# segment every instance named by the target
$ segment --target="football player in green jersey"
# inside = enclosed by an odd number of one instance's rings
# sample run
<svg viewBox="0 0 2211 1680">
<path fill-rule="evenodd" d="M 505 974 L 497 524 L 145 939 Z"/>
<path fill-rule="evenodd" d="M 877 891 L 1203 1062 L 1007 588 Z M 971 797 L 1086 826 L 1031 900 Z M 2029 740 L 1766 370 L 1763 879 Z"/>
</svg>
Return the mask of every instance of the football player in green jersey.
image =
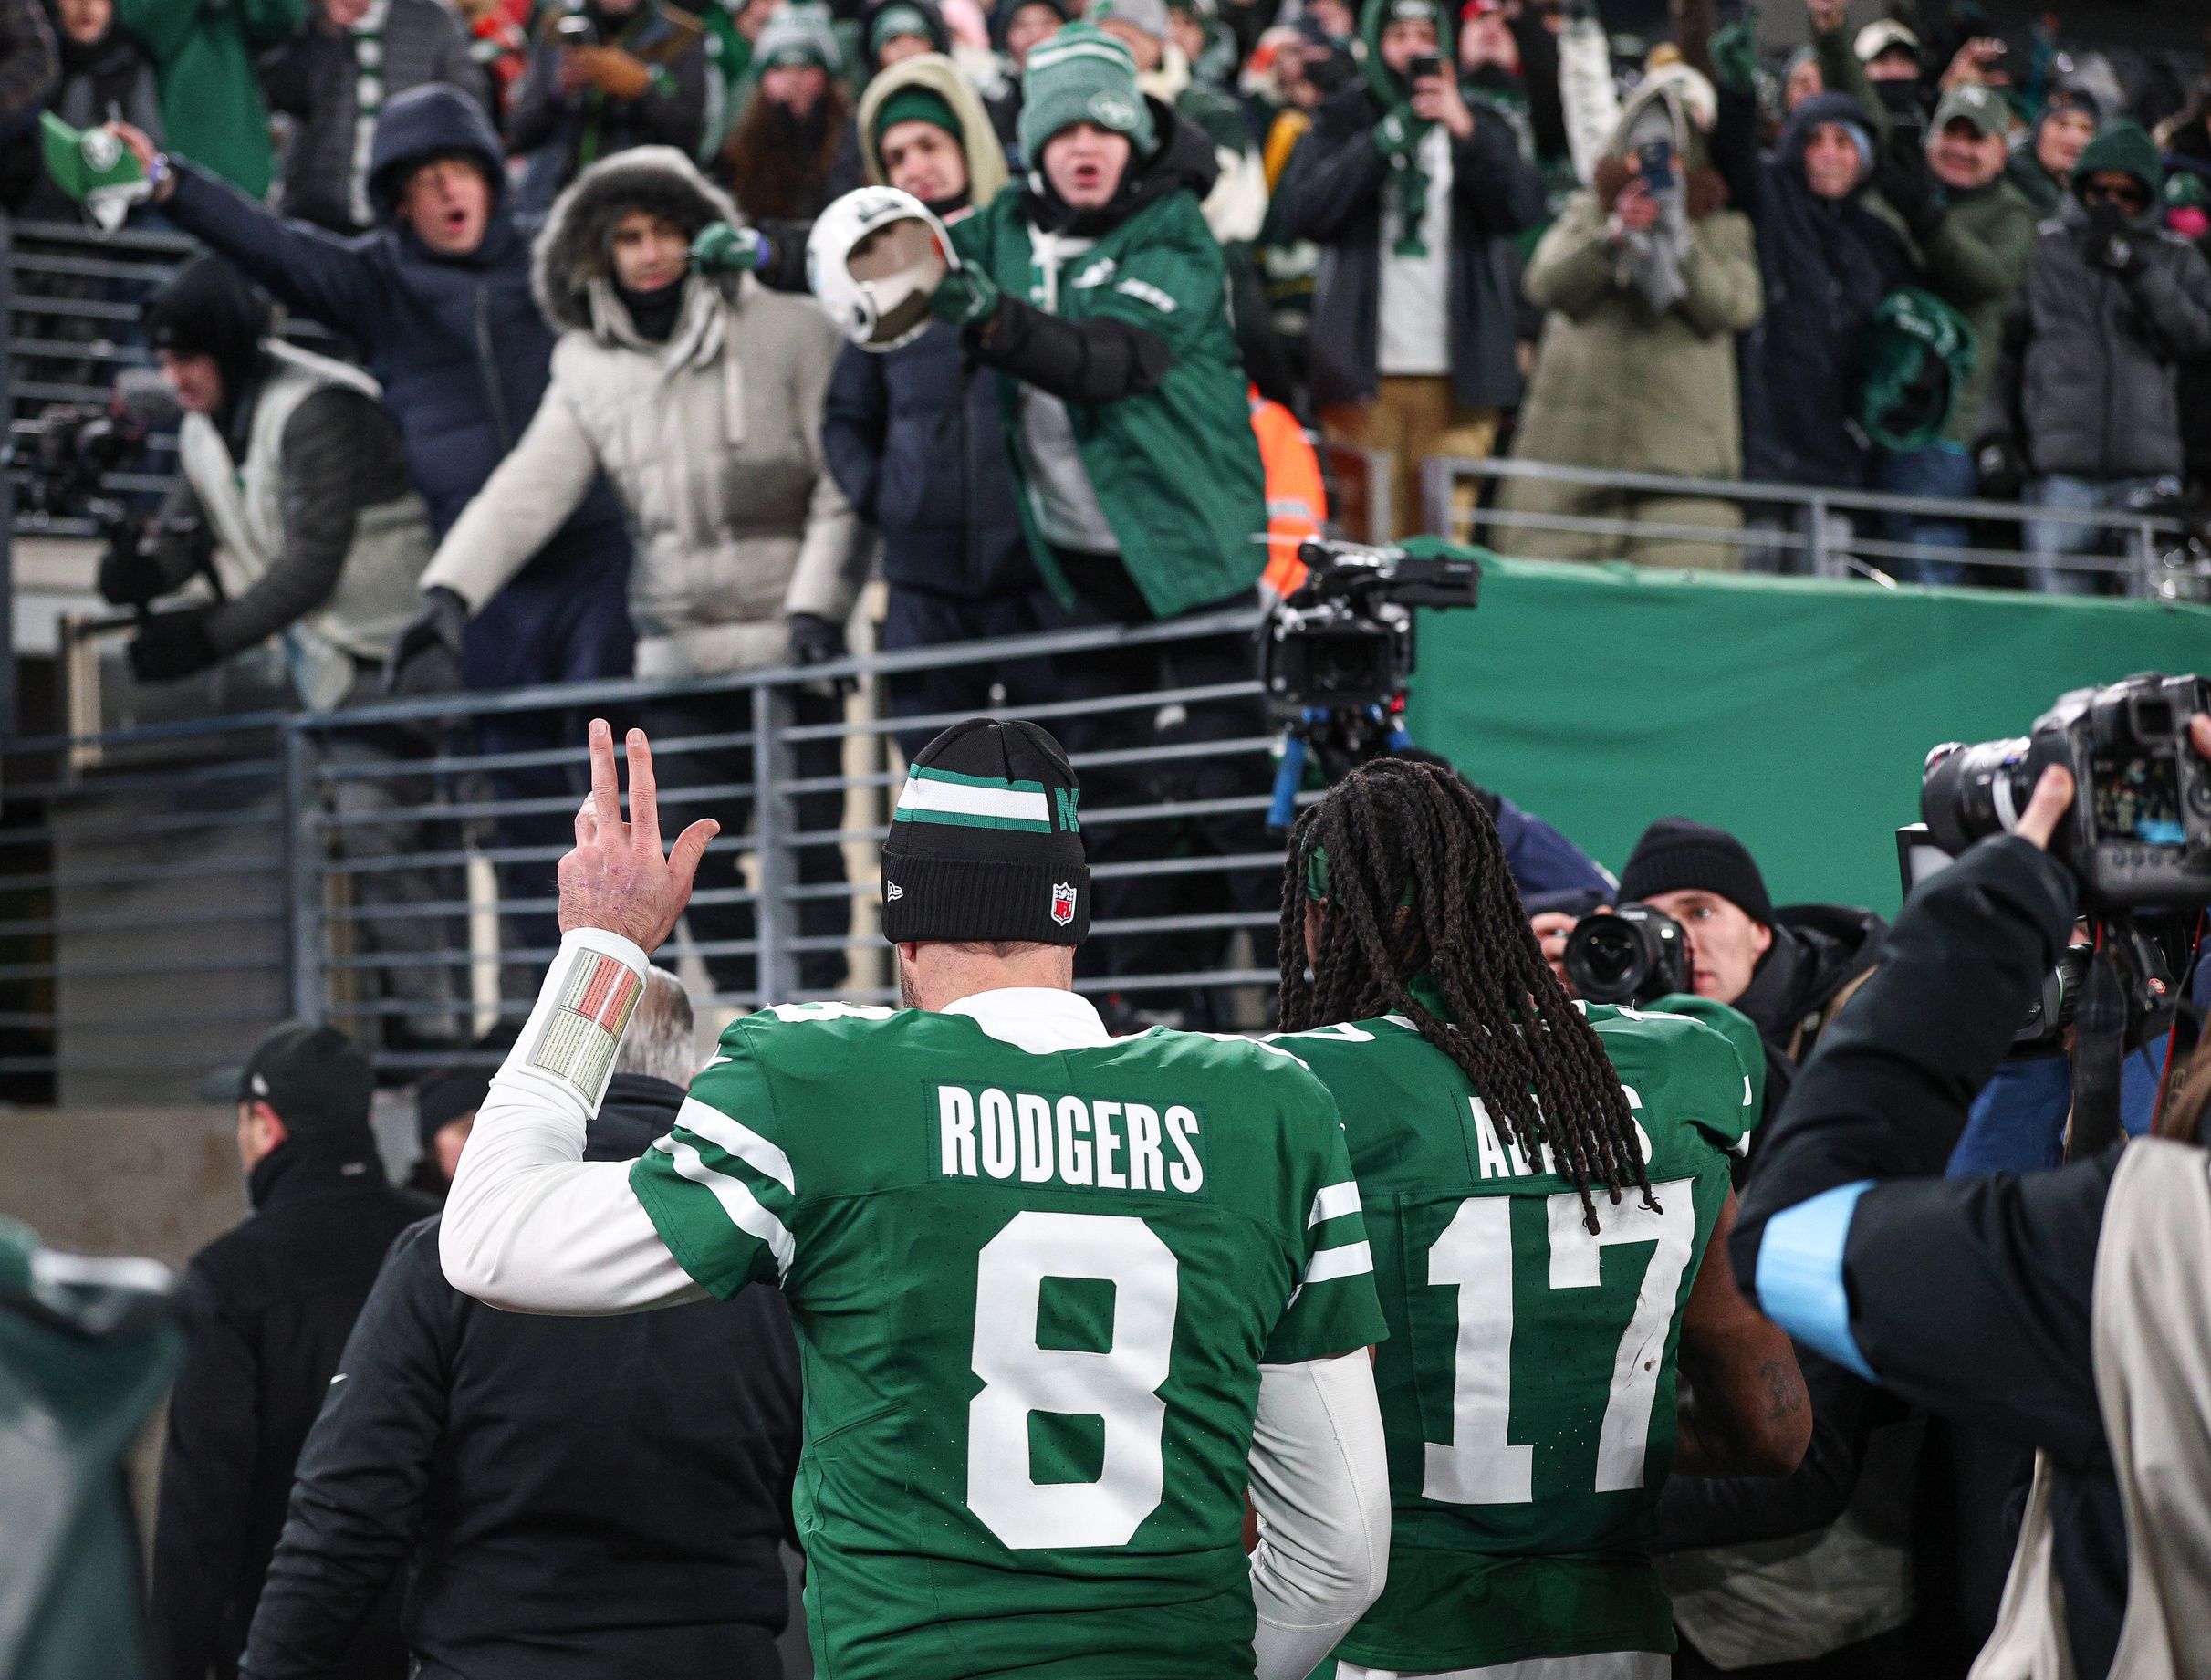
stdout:
<svg viewBox="0 0 2211 1680">
<path fill-rule="evenodd" d="M 1417 1674 L 1517 1680 L 1664 1680 L 1674 1643 L 1669 1602 L 1652 1563 L 1658 1497 L 1670 1466 L 1780 1475 L 1801 1456 L 1811 1421 L 1788 1339 L 1748 1308 L 1734 1286 L 1723 1237 L 1733 1216 L 1727 1155 L 1750 1120 L 1747 1075 L 1727 1037 L 1684 1015 L 1575 1005 L 1552 976 L 1513 889 L 1494 824 L 1463 781 L 1425 765 L 1382 759 L 1361 768 L 1305 813 L 1292 837 L 1282 925 L 1282 1038 L 1337 1094 L 1391 1337 L 1376 1351 L 1395 1511 L 1390 1581 L 1337 1654 L 1340 1680 Z"/>
<path fill-rule="evenodd" d="M 592 724 L 593 789 L 559 874 L 562 947 L 536 1009 L 480 1111 L 446 1207 L 440 1247 L 448 1279 L 495 1307 L 579 1314 L 639 1310 L 763 1284 L 786 1292 L 800 1342 L 807 1407 L 794 1508 L 809 1562 L 806 1603 L 818 1670 L 841 1679 L 1297 1680 L 1325 1656 L 1382 1587 L 1390 1527 L 1386 1459 L 1368 1348 L 1384 1331 L 1340 1123 L 1331 1097 L 1293 1055 L 1254 1043 L 1163 1031 L 1112 1041 L 1070 978 L 1090 903 L 1073 773 L 1056 742 L 1032 725 L 975 721 L 947 730 L 915 759 L 883 850 L 884 933 L 895 944 L 905 1010 L 826 1004 L 776 1006 L 734 1023 L 665 1137 L 633 1167 L 578 1159 L 651 950 L 672 930 L 713 824 L 694 824 L 662 859 L 646 740 L 629 736 L 631 822 L 621 821 L 611 734 Z M 1260 1538 L 1247 1560 L 1242 1530 L 1248 1492 Z"/>
</svg>

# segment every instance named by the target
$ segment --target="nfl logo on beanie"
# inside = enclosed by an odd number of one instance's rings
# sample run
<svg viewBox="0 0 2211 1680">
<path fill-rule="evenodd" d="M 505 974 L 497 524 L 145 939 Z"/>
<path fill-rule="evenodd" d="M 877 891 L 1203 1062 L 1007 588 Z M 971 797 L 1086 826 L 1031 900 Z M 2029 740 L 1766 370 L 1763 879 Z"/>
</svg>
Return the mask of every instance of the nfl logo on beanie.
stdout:
<svg viewBox="0 0 2211 1680">
<path fill-rule="evenodd" d="M 1078 781 L 1063 750 L 1049 734 L 1032 723 L 974 719 L 952 725 L 914 757 L 882 852 L 883 933 L 893 943 L 1032 942 L 1074 946 L 1089 933 L 1088 872 L 1080 833 Z"/>
</svg>

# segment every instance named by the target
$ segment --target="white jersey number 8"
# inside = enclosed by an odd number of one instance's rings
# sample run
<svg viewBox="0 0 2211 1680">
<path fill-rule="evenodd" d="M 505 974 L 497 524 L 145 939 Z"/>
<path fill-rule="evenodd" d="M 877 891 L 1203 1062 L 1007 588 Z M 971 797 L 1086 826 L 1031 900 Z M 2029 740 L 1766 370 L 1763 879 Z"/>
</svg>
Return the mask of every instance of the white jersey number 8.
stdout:
<svg viewBox="0 0 2211 1680">
<path fill-rule="evenodd" d="M 1168 1378 L 1177 1304 L 1178 1262 L 1167 1246 L 1140 1217 L 1021 1211 L 979 1253 L 972 1364 L 986 1386 L 969 1403 L 966 1504 L 996 1537 L 1015 1550 L 1125 1545 L 1163 1499 L 1164 1402 L 1157 1393 Z M 1036 1343 L 1041 1284 L 1046 1278 L 1109 1279 L 1115 1287 L 1111 1341 L 1103 1352 L 1041 1348 Z M 1038 1483 L 1030 1467 L 1028 1418 L 1032 1411 L 1103 1418 L 1102 1470 L 1095 1482 Z"/>
</svg>

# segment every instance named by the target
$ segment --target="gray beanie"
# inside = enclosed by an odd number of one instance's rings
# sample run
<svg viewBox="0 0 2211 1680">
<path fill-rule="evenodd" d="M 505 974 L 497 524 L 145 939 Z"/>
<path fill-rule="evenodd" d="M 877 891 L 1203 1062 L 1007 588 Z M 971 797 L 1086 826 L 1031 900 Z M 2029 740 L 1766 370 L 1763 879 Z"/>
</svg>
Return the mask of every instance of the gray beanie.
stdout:
<svg viewBox="0 0 2211 1680">
<path fill-rule="evenodd" d="M 1148 154 L 1157 143 L 1156 127 L 1138 83 L 1134 60 L 1123 44 L 1086 23 L 1069 25 L 1031 49 L 1026 62 L 1017 138 L 1031 168 L 1039 165 L 1046 144 L 1064 129 L 1086 121 L 1128 136 L 1139 154 Z"/>
<path fill-rule="evenodd" d="M 804 0 L 791 0 L 775 12 L 762 30 L 755 49 L 754 60 L 763 70 L 782 66 L 812 64 L 834 78 L 841 73 L 842 56 L 828 8 Z"/>
</svg>

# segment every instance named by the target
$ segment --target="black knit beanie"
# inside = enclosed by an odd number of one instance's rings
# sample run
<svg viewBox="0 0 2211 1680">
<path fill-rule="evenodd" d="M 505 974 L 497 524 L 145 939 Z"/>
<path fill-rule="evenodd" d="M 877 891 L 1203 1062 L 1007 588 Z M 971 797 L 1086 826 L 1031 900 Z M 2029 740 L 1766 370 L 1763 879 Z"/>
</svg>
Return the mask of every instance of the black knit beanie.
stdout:
<svg viewBox="0 0 2211 1680">
<path fill-rule="evenodd" d="M 883 935 L 892 943 L 1025 941 L 1072 946 L 1087 936 L 1090 919 L 1090 882 L 1078 817 L 1079 784 L 1065 752 L 1048 733 L 1032 723 L 970 719 L 946 728 L 913 759 L 882 850 Z"/>
<path fill-rule="evenodd" d="M 149 296 L 141 312 L 149 349 L 182 356 L 206 354 L 215 360 L 224 382 L 224 404 L 226 412 L 237 403 L 257 366 L 261 339 L 271 329 L 271 307 L 267 297 L 222 259 L 203 254 L 190 259 Z"/>
<path fill-rule="evenodd" d="M 1771 923 L 1774 911 L 1758 866 L 1740 841 L 1723 830 L 1680 818 L 1668 818 L 1651 823 L 1638 841 L 1620 876 L 1619 898 L 1622 902 L 1639 901 L 1657 893 L 1688 890 L 1706 891 L 1731 902 L 1759 923 Z"/>
</svg>

